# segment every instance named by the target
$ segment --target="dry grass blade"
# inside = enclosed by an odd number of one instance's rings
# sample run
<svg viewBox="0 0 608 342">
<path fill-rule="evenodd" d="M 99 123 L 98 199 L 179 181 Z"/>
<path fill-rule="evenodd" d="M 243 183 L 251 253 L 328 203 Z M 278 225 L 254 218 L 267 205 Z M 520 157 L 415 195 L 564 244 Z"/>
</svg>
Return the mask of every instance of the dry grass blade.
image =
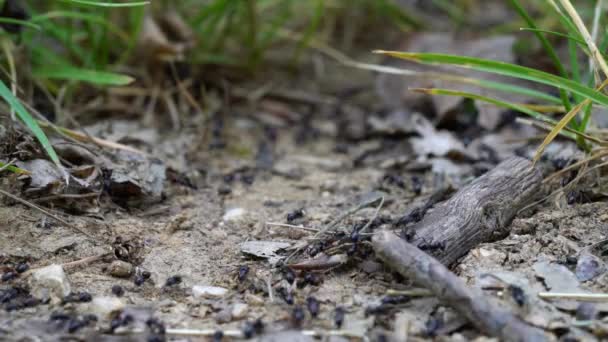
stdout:
<svg viewBox="0 0 608 342">
<path fill-rule="evenodd" d="M 545 149 L 555 138 L 566 126 L 578 113 L 583 108 L 591 103 L 591 99 L 586 99 L 578 104 L 569 111 L 555 126 L 549 133 L 538 148 L 533 159 L 535 164 L 540 158 Z M 608 78 L 596 89 L 600 91 L 608 85 Z"/>
<path fill-rule="evenodd" d="M 598 68 L 601 69 L 605 76 L 608 77 L 608 65 L 599 51 L 593 39 L 589 33 L 585 25 L 580 17 L 578 13 L 569 0 L 560 0 L 560 2 L 564 8 L 575 24 L 577 29 L 584 39 L 587 45 L 595 63 Z"/>
</svg>

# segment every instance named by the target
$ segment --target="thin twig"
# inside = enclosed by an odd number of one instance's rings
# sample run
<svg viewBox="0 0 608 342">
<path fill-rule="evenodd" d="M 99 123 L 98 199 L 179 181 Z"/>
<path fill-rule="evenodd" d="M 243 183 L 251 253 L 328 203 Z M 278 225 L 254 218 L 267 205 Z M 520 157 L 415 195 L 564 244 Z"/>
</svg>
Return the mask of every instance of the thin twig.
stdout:
<svg viewBox="0 0 608 342">
<path fill-rule="evenodd" d="M 384 198 L 382 195 L 380 198 L 380 202 L 373 215 L 368 221 L 364 227 L 359 230 L 359 234 L 361 234 L 365 232 L 371 225 L 373 221 L 377 218 L 378 215 L 380 210 L 384 203 Z"/>
<path fill-rule="evenodd" d="M 548 299 L 565 299 L 582 301 L 591 302 L 608 302 L 608 293 L 569 293 L 547 292 L 542 292 L 538 293 L 539 298 Z"/>
<path fill-rule="evenodd" d="M 69 262 L 62 264 L 63 267 L 66 268 L 79 266 L 89 264 L 99 260 L 111 254 L 112 253 L 109 252 L 105 253 L 93 256 L 86 257 L 81 259 Z"/>
<path fill-rule="evenodd" d="M 265 225 L 282 227 L 289 228 L 300 229 L 314 232 L 318 232 L 320 230 L 319 229 L 301 226 L 294 225 L 281 223 L 277 222 L 265 222 Z"/>
<path fill-rule="evenodd" d="M 420 289 L 402 290 L 388 289 L 385 294 L 391 296 L 395 296 L 402 295 L 412 297 L 427 297 L 434 296 L 432 292 L 426 289 Z"/>
<path fill-rule="evenodd" d="M 91 235 L 77 227 L 59 217 L 48 211 L 30 202 L 12 194 L 0 189 L 0 194 L 1 194 L 14 200 L 32 209 L 36 210 L 66 226 L 75 230 L 85 235 L 90 238 L 94 239 L 94 236 Z"/>
</svg>

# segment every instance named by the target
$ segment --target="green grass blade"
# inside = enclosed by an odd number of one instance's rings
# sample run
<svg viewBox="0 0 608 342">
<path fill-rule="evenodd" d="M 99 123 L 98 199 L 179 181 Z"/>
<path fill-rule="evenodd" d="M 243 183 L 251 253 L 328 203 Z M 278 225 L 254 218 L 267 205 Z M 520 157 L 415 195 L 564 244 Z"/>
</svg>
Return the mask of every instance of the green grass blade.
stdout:
<svg viewBox="0 0 608 342">
<path fill-rule="evenodd" d="M 47 137 L 38 124 L 21 103 L 19 99 L 18 100 L 1 80 L 0 83 L 0 95 L 9 105 L 23 122 L 32 132 L 38 140 L 53 162 L 57 165 L 60 170 L 63 170 L 58 157 L 54 149 L 50 143 Z"/>
<path fill-rule="evenodd" d="M 519 104 L 509 102 L 472 93 L 447 89 L 435 88 L 415 88 L 410 90 L 427 94 L 432 95 L 458 96 L 492 104 L 502 108 L 511 109 L 528 115 L 540 121 L 554 125 L 558 123 L 549 117 L 541 113 L 528 108 Z M 575 140 L 577 136 L 569 132 L 562 132 L 563 135 Z"/>
<path fill-rule="evenodd" d="M 0 17 L 0 23 L 15 24 L 31 28 L 38 30 L 41 30 L 41 27 L 29 21 L 5 17 Z"/>
<path fill-rule="evenodd" d="M 558 70 L 559 74 L 563 77 L 568 77 L 568 74 L 565 68 L 561 62 L 555 50 L 551 44 L 546 37 L 542 33 L 538 31 L 534 31 L 535 35 L 540 42 L 543 47 Z M 533 19 L 529 16 L 526 10 L 521 5 L 518 0 L 510 0 L 511 4 L 518 13 L 524 20 L 529 27 L 533 29 L 538 29 Z M 561 99 L 566 110 L 570 110 L 571 106 L 568 96 L 564 89 L 559 89 Z"/>
<path fill-rule="evenodd" d="M 29 171 L 22 169 L 13 165 L 7 165 L 6 163 L 0 162 L 0 169 L 6 170 L 17 174 L 23 174 L 28 175 L 26 174 L 31 174 Z"/>
<path fill-rule="evenodd" d="M 548 122 L 555 123 L 555 121 L 541 113 L 528 108 L 519 104 L 513 103 L 468 92 L 439 88 L 412 88 L 411 91 L 419 92 L 431 95 L 439 95 L 463 97 L 488 103 L 504 108 L 515 110 L 526 114 L 536 119 Z"/>
<path fill-rule="evenodd" d="M 93 14 L 71 11 L 56 10 L 58 11 L 51 11 L 40 15 L 36 15 L 29 20 L 34 23 L 39 23 L 43 24 L 48 21 L 54 19 L 58 19 L 67 18 L 76 19 L 101 25 L 109 30 L 114 33 L 124 41 L 127 42 L 130 40 L 129 36 L 126 32 L 116 25 L 100 16 Z"/>
<path fill-rule="evenodd" d="M 565 78 L 538 70 L 513 64 L 484 59 L 446 54 L 428 53 L 415 53 L 377 50 L 373 52 L 421 63 L 430 64 L 450 65 L 517 78 L 531 81 L 567 90 L 580 95 L 604 106 L 608 106 L 608 97 L 594 89 Z"/>
<path fill-rule="evenodd" d="M 108 2 L 104 2 L 89 0 L 60 0 L 66 2 L 82 5 L 94 6 L 103 7 L 131 7 L 144 6 L 150 4 L 150 1 L 144 1 L 124 2 L 120 3 Z"/>
<path fill-rule="evenodd" d="M 120 86 L 129 84 L 134 80 L 132 77 L 125 75 L 114 73 L 81 68 L 66 66 L 44 66 L 33 70 L 33 75 L 40 78 L 55 79 L 89 82 L 98 85 L 107 85 Z"/>
<path fill-rule="evenodd" d="M 523 28 L 519 29 L 522 31 L 526 31 L 544 33 L 553 35 L 568 39 L 576 42 L 583 45 L 584 48 L 586 48 L 586 44 L 583 39 L 564 33 L 556 31 L 540 29 L 532 28 Z"/>
</svg>

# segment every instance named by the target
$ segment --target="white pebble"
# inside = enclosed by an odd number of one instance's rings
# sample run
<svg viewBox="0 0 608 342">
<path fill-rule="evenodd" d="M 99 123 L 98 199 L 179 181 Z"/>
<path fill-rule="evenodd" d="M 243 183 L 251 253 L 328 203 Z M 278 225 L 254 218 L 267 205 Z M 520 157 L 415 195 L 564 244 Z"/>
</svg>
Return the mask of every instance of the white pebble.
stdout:
<svg viewBox="0 0 608 342">
<path fill-rule="evenodd" d="M 71 292 L 71 289 L 69 281 L 61 265 L 54 264 L 33 271 L 30 281 L 31 292 L 34 297 L 44 300 L 50 298 L 53 303 L 58 303 Z"/>
<path fill-rule="evenodd" d="M 226 211 L 222 219 L 224 221 L 233 221 L 238 220 L 244 216 L 246 212 L 246 210 L 242 208 L 234 208 Z"/>
<path fill-rule="evenodd" d="M 196 298 L 220 298 L 224 296 L 228 291 L 227 289 L 220 287 L 210 286 L 194 285 L 192 288 L 192 295 Z"/>
<path fill-rule="evenodd" d="M 248 309 L 248 305 L 244 303 L 235 303 L 232 308 L 231 315 L 233 319 L 240 319 L 244 318 L 247 313 Z"/>
<path fill-rule="evenodd" d="M 116 313 L 123 310 L 125 306 L 124 302 L 120 299 L 115 297 L 94 297 L 92 301 L 85 306 L 83 312 L 92 313 L 96 315 L 101 318 L 108 319 L 112 317 Z"/>
</svg>

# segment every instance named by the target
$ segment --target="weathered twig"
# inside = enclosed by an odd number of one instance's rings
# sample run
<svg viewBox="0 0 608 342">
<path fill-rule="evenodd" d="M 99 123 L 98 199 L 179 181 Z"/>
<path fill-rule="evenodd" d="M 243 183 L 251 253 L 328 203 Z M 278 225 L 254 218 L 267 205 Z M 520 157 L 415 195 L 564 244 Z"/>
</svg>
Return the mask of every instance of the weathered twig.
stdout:
<svg viewBox="0 0 608 342">
<path fill-rule="evenodd" d="M 451 265 L 473 248 L 481 243 L 499 239 L 507 235 L 510 222 L 519 210 L 538 194 L 542 178 L 541 171 L 533 166 L 529 160 L 517 156 L 504 161 L 491 171 L 475 180 L 460 190 L 448 200 L 437 205 L 419 222 L 411 226 L 408 231 L 413 233 L 410 239 L 411 243 L 433 254 L 445 265 Z"/>
<path fill-rule="evenodd" d="M 410 278 L 419 285 L 431 291 L 441 300 L 450 305 L 457 311 L 466 317 L 474 325 L 483 332 L 506 341 L 545 341 L 550 339 L 541 329 L 531 326 L 497 303 L 490 300 L 479 288 L 469 288 L 463 280 L 459 278 L 436 259 L 430 256 L 421 250 L 390 232 L 384 231 L 378 233 L 373 237 L 372 242 L 377 255 L 386 263 L 401 274 Z"/>
</svg>

